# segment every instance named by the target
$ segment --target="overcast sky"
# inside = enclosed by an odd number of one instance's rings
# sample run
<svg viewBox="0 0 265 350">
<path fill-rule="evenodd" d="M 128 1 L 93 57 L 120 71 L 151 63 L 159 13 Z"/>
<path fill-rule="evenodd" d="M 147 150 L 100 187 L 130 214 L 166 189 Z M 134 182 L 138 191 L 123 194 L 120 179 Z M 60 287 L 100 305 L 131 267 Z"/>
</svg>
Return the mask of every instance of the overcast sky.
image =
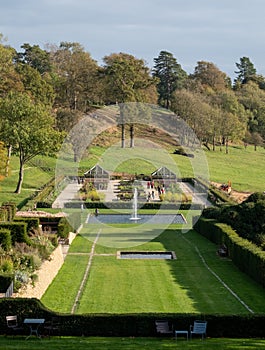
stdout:
<svg viewBox="0 0 265 350">
<path fill-rule="evenodd" d="M 138 58 L 143 58 L 151 68 L 154 63 L 153 59 L 158 56 L 160 51 L 165 50 L 171 52 L 184 69 L 189 73 L 193 72 L 197 62 L 201 60 L 212 62 L 233 79 L 236 68 L 235 63 L 240 61 L 243 56 L 249 57 L 259 74 L 265 75 L 265 0 L 111 0 L 0 0 L 0 32 L 8 39 L 7 43 L 18 51 L 23 43 L 35 44 L 43 48 L 46 43 L 59 45 L 63 41 L 80 43 L 98 63 L 102 65 L 102 58 L 114 52 L 125 52 L 133 55 Z"/>
</svg>

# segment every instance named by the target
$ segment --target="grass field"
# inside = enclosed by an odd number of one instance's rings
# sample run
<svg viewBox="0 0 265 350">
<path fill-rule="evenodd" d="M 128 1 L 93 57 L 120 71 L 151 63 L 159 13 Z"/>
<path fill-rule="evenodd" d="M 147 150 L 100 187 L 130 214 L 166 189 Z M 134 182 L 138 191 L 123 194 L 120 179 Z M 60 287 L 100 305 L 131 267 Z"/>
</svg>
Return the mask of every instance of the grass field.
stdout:
<svg viewBox="0 0 265 350">
<path fill-rule="evenodd" d="M 183 233 L 174 224 L 162 233 L 156 236 L 154 227 L 141 225 L 141 235 L 137 233 L 136 227 L 128 230 L 128 225 L 90 225 L 81 231 L 81 235 L 77 236 L 71 246 L 63 267 L 42 298 L 42 302 L 49 308 L 61 312 L 72 312 L 75 297 L 80 286 L 80 282 L 90 260 L 90 267 L 87 273 L 75 313 L 127 313 L 150 312 L 243 314 L 265 312 L 265 290 L 238 270 L 229 259 L 219 257 L 216 253 L 217 247 L 194 231 Z M 138 251 L 175 251 L 177 260 L 137 260 L 117 259 L 116 254 L 119 249 Z M 69 296 L 66 300 L 61 298 L 66 289 Z"/>
<path fill-rule="evenodd" d="M 199 339 L 195 339 L 191 341 L 186 341 L 181 339 L 177 341 L 172 338 L 168 338 L 164 339 L 160 338 L 121 338 L 109 337 L 105 338 L 101 337 L 67 337 L 44 339 L 40 340 L 33 337 L 26 341 L 20 337 L 11 338 L 9 337 L 0 337 L 0 348 L 3 350 L 47 350 L 59 350 L 63 349 L 68 350 L 88 350 L 86 349 L 95 350 L 167 350 L 173 349 L 190 350 L 260 350 L 265 348 L 265 339 L 228 339 L 224 338 L 220 339 L 209 339 L 202 341 Z"/>
<path fill-rule="evenodd" d="M 209 171 L 209 177 L 211 181 L 222 183 L 227 183 L 230 179 L 233 188 L 239 191 L 265 191 L 264 187 L 265 149 L 260 147 L 256 151 L 250 146 L 246 149 L 242 146 L 229 146 L 229 155 L 222 151 L 216 150 L 216 152 L 205 150 Z M 18 161 L 17 157 L 12 157 L 10 176 L 0 183 L 0 202 L 12 201 L 23 206 L 23 202 L 50 179 L 50 178 L 56 174 L 52 171 L 48 173 L 30 165 L 25 165 L 25 172 L 24 181 L 21 194 L 14 194 L 18 177 Z M 149 174 L 160 166 L 167 166 L 174 163 L 179 172 L 182 177 L 192 177 L 194 174 L 190 160 L 188 157 L 172 154 L 173 150 L 167 151 L 169 156 L 165 157 L 162 151 L 162 158 L 157 158 L 154 164 L 149 161 L 144 161 L 140 158 L 136 159 L 128 159 L 128 149 L 124 149 L 125 158 L 118 166 L 116 171 L 141 174 L 142 173 Z M 105 152 L 105 148 L 93 146 L 91 150 L 79 164 L 82 169 L 88 169 L 97 163 L 100 159 L 101 154 Z M 36 162 L 43 163 L 52 169 L 56 167 L 56 158 L 38 157 Z"/>
</svg>

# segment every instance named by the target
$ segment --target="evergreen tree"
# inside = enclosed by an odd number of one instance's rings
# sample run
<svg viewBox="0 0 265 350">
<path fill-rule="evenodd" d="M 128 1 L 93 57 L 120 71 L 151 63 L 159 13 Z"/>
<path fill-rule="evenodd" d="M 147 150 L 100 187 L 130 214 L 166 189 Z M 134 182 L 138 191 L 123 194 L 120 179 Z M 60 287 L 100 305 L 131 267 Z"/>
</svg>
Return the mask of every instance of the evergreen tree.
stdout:
<svg viewBox="0 0 265 350">
<path fill-rule="evenodd" d="M 182 87 L 185 80 L 186 80 L 187 76 L 186 72 L 181 68 L 181 66 L 173 56 L 172 54 L 166 51 L 161 51 L 158 57 L 154 59 L 155 64 L 153 70 L 153 76 L 158 78 L 159 80 L 157 88 L 158 88 L 159 100 L 159 104 L 164 107 L 169 108 L 171 104 L 171 100 L 173 92 L 177 89 Z"/>
<path fill-rule="evenodd" d="M 252 63 L 248 57 L 244 57 L 240 58 L 240 63 L 236 63 L 236 66 L 238 69 L 239 70 L 234 72 L 239 75 L 237 77 L 235 80 L 235 85 L 239 83 L 244 84 L 245 84 L 250 80 L 255 79 L 256 75 L 256 70 L 253 63 Z"/>
</svg>

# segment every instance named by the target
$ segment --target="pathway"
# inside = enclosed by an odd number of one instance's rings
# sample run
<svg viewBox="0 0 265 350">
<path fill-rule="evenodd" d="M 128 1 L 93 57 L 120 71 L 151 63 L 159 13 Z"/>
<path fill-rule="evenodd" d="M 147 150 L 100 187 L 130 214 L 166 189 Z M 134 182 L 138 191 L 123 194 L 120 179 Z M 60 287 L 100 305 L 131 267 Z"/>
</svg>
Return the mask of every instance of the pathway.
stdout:
<svg viewBox="0 0 265 350">
<path fill-rule="evenodd" d="M 76 196 L 79 190 L 82 186 L 82 184 L 74 183 L 68 184 L 65 188 L 56 199 L 52 205 L 52 208 L 64 208 L 65 203 L 67 203 L 71 201 L 76 198 Z"/>
</svg>

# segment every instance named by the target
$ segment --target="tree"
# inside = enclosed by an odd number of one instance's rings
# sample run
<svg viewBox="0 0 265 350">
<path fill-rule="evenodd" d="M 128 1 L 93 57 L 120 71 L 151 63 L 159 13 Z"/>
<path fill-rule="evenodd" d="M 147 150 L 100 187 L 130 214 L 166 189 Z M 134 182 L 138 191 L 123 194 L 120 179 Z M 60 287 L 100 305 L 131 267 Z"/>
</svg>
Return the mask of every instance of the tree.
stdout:
<svg viewBox="0 0 265 350">
<path fill-rule="evenodd" d="M 220 71 L 212 62 L 200 61 L 199 61 L 196 66 L 194 72 L 190 77 L 192 79 L 200 83 L 204 88 L 205 89 L 210 88 L 214 91 L 218 91 L 226 89 L 229 85 L 230 83 L 229 79 L 224 72 Z"/>
<path fill-rule="evenodd" d="M 250 134 L 251 136 L 249 142 L 249 143 L 254 145 L 254 149 L 255 151 L 257 150 L 257 146 L 262 146 L 264 142 L 264 141 L 261 135 L 257 132 L 252 132 L 254 133 Z"/>
<path fill-rule="evenodd" d="M 153 70 L 153 76 L 158 78 L 157 88 L 159 96 L 159 104 L 164 107 L 168 109 L 170 107 L 172 95 L 175 90 L 183 87 L 183 84 L 187 77 L 186 72 L 182 69 L 180 64 L 177 61 L 172 54 L 166 51 L 161 51 L 158 57 L 154 59 L 155 64 Z"/>
<path fill-rule="evenodd" d="M 7 175 L 6 172 L 6 164 L 7 160 L 6 149 L 4 143 L 0 141 L 0 181 Z"/>
<path fill-rule="evenodd" d="M 55 95 L 51 80 L 46 77 L 42 76 L 39 71 L 27 64 L 19 63 L 16 68 L 17 73 L 18 72 L 25 91 L 30 94 L 33 99 L 45 105 L 50 106 L 54 103 Z"/>
<path fill-rule="evenodd" d="M 245 84 L 250 80 L 256 77 L 256 70 L 253 63 L 252 63 L 248 57 L 241 57 L 239 63 L 236 63 L 236 66 L 238 69 L 239 70 L 234 72 L 238 75 L 236 79 L 235 80 L 235 85 L 237 85 L 237 83 L 241 84 Z"/>
<path fill-rule="evenodd" d="M 0 100 L 0 111 L 3 122 L 0 130 L 3 141 L 8 144 L 12 145 L 13 150 L 19 157 L 19 177 L 15 193 L 20 193 L 22 187 L 24 171 L 24 165 L 37 155 L 42 155 L 51 154 L 57 150 L 61 135 L 60 133 L 55 131 L 53 127 L 55 122 L 47 107 L 35 101 L 31 100 L 30 96 L 24 93 L 16 93 L 10 92 L 7 97 Z"/>
<path fill-rule="evenodd" d="M 20 47 L 25 50 L 23 51 L 25 52 L 19 52 L 16 57 L 16 61 L 27 65 L 35 69 L 42 75 L 43 75 L 48 72 L 51 72 L 52 67 L 49 54 L 47 51 L 41 49 L 38 45 L 33 45 L 32 47 L 29 43 L 25 43 Z"/>
<path fill-rule="evenodd" d="M 106 91 L 106 103 L 118 103 L 141 102 L 156 103 L 156 96 L 154 92 L 155 80 L 150 75 L 149 68 L 147 67 L 142 59 L 138 59 L 131 55 L 123 53 L 117 53 L 104 57 L 105 66 L 104 69 L 104 76 Z M 131 113 L 127 114 L 127 121 L 125 112 L 127 108 L 122 107 L 120 113 L 120 122 L 122 134 L 122 147 L 125 147 L 125 123 L 130 124 L 130 146 L 133 147 L 134 143 L 134 120 L 130 118 L 134 115 Z"/>
<path fill-rule="evenodd" d="M 14 57 L 16 53 L 15 50 L 9 47 L 6 47 L 0 44 L 0 97 L 2 97 L 6 95 L 9 91 L 22 91 L 23 89 L 23 85 L 21 82 L 19 74 L 16 72 L 14 63 L 13 62 Z"/>
<path fill-rule="evenodd" d="M 101 93 L 99 83 L 98 70 L 98 66 L 95 60 L 92 59 L 89 53 L 85 52 L 83 48 L 79 43 L 61 42 L 60 47 L 51 47 L 50 56 L 53 67 L 53 80 L 56 93 L 56 106 L 63 108 L 85 112 L 89 110 L 91 105 L 100 101 L 101 97 Z"/>
<path fill-rule="evenodd" d="M 265 139 L 265 91 L 259 88 L 258 84 L 251 80 L 245 84 L 241 85 L 240 89 L 236 90 L 237 97 L 240 103 L 244 106 L 245 110 L 248 115 L 248 128 L 251 133 L 256 132 L 260 134 L 263 139 Z"/>
</svg>

